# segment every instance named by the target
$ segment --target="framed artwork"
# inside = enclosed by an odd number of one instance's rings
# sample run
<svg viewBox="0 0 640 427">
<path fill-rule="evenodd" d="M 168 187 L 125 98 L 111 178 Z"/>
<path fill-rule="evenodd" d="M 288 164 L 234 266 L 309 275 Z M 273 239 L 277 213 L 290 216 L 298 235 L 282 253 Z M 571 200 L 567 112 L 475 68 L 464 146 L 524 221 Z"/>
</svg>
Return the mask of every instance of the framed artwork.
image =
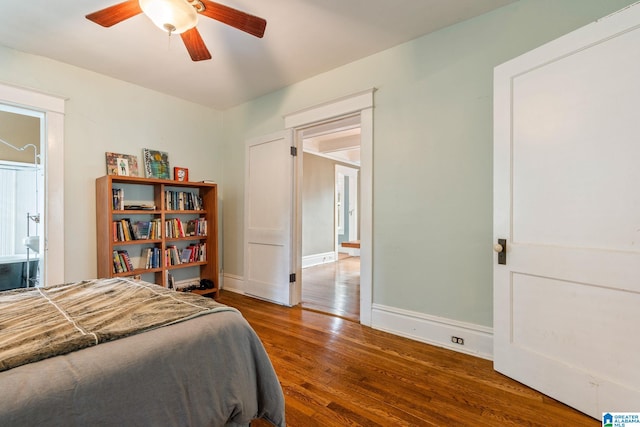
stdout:
<svg viewBox="0 0 640 427">
<path fill-rule="evenodd" d="M 144 148 L 143 151 L 143 155 L 145 171 L 145 176 L 149 178 L 170 179 L 170 169 L 168 153 L 156 150 Z"/>
<path fill-rule="evenodd" d="M 174 180 L 179 181 L 187 181 L 189 180 L 188 175 L 188 169 L 186 168 L 178 167 L 174 167 Z"/>
<path fill-rule="evenodd" d="M 105 152 L 106 161 L 107 175 L 134 176 L 139 176 L 137 156 L 109 152 Z"/>
</svg>

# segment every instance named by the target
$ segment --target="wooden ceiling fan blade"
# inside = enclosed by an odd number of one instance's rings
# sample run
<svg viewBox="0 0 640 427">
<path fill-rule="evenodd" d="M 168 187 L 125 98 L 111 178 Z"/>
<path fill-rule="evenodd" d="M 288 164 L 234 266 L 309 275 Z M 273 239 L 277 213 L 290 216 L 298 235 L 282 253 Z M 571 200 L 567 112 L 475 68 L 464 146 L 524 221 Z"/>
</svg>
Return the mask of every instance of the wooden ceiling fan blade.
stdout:
<svg viewBox="0 0 640 427">
<path fill-rule="evenodd" d="M 266 26 L 266 20 L 209 0 L 200 0 L 206 10 L 200 12 L 201 14 L 224 23 L 240 30 L 246 32 L 259 38 L 262 38 L 264 34 Z"/>
<path fill-rule="evenodd" d="M 111 6 L 87 15 L 86 18 L 104 27 L 110 27 L 127 19 L 142 13 L 142 9 L 140 8 L 138 0 L 129 0 L 124 2 Z"/>
<path fill-rule="evenodd" d="M 181 37 L 193 61 L 198 61 L 211 59 L 211 55 L 204 43 L 203 39 L 197 29 L 195 27 L 185 32 L 180 34 Z"/>
</svg>

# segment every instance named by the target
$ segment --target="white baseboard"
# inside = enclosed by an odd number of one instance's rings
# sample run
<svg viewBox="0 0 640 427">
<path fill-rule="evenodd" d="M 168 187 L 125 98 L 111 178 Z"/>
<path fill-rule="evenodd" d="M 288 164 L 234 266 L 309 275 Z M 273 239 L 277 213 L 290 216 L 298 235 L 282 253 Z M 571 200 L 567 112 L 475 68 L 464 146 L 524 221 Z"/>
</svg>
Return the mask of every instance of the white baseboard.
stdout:
<svg viewBox="0 0 640 427">
<path fill-rule="evenodd" d="M 315 254 L 302 257 L 302 268 L 305 268 L 317 265 L 334 262 L 336 261 L 336 254 L 333 250 L 332 252 L 330 252 Z"/>
<path fill-rule="evenodd" d="M 373 328 L 422 342 L 493 361 L 493 329 L 488 327 L 420 313 L 377 304 L 372 304 L 372 324 Z M 464 345 L 453 343 L 451 339 L 452 335 L 464 339 Z"/>
<path fill-rule="evenodd" d="M 222 289 L 232 291 L 237 293 L 244 294 L 244 277 L 225 273 L 223 276 L 223 282 Z"/>
<path fill-rule="evenodd" d="M 371 327 L 380 330 L 422 342 L 479 357 L 489 360 L 493 360 L 493 328 L 425 314 L 378 304 L 372 304 L 372 320 Z M 223 289 L 245 295 L 244 277 L 225 273 L 223 277 Z M 451 343 L 452 336 L 464 339 L 464 345 Z"/>
<path fill-rule="evenodd" d="M 359 257 L 360 255 L 360 249 L 358 248 L 340 248 L 339 252 L 348 254 L 350 256 L 355 257 Z"/>
</svg>

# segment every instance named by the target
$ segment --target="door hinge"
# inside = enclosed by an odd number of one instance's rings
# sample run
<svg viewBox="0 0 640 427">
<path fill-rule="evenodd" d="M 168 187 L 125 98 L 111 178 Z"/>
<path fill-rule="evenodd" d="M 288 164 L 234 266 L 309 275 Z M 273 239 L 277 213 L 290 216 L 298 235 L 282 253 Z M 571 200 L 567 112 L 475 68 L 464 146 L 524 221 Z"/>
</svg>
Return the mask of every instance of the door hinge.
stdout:
<svg viewBox="0 0 640 427">
<path fill-rule="evenodd" d="M 297 156 L 297 147 L 293 146 L 290 147 L 290 152 L 292 156 Z"/>
<path fill-rule="evenodd" d="M 296 282 L 296 273 L 291 273 L 289 279 L 291 284 L 292 283 Z"/>
</svg>

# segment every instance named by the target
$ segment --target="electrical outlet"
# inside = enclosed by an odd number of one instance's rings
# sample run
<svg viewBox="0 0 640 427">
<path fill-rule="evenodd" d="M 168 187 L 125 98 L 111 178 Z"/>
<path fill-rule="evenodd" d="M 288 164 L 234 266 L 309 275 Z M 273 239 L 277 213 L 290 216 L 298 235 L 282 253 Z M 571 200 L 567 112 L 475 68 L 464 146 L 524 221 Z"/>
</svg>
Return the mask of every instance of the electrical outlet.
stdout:
<svg viewBox="0 0 640 427">
<path fill-rule="evenodd" d="M 464 345 L 464 339 L 459 337 L 452 336 L 451 339 L 452 343 L 458 344 L 460 345 Z"/>
</svg>

